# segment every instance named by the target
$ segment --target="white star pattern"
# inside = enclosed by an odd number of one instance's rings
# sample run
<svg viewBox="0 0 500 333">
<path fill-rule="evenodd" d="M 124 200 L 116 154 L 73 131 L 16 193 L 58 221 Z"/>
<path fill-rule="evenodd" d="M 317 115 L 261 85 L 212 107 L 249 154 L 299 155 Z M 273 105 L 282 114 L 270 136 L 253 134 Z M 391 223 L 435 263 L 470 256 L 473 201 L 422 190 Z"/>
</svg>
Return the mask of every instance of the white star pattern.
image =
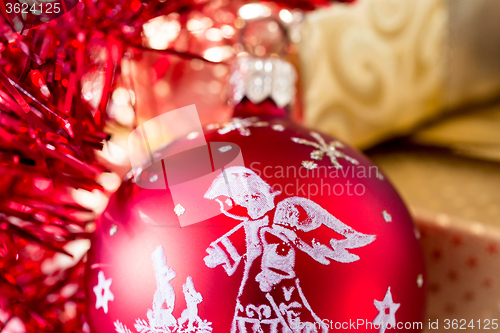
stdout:
<svg viewBox="0 0 500 333">
<path fill-rule="evenodd" d="M 106 279 L 104 275 L 103 271 L 99 271 L 98 276 L 98 285 L 94 286 L 93 290 L 96 296 L 96 302 L 95 307 L 96 309 L 103 308 L 104 313 L 108 313 L 108 302 L 114 300 L 114 296 L 111 291 L 110 288 L 112 282 L 112 278 Z"/>
<path fill-rule="evenodd" d="M 377 316 L 373 321 L 374 325 L 380 326 L 379 333 L 384 333 L 389 324 L 392 329 L 396 326 L 395 312 L 399 309 L 400 305 L 399 303 L 394 303 L 392 297 L 389 286 L 383 301 L 374 300 L 374 304 L 379 312 Z M 385 311 L 388 310 L 388 313 Z"/>
</svg>

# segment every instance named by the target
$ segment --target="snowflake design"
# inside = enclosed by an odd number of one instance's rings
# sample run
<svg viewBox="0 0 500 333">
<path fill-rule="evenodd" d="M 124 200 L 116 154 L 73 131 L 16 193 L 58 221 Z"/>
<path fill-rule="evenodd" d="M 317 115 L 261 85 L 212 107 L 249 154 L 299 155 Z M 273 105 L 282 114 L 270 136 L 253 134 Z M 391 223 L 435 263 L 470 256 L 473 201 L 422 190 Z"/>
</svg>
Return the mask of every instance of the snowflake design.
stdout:
<svg viewBox="0 0 500 333">
<path fill-rule="evenodd" d="M 311 161 L 302 161 L 301 165 L 305 168 L 309 170 L 312 170 L 318 167 L 319 166 L 315 163 Z"/>
<path fill-rule="evenodd" d="M 207 126 L 208 130 L 214 129 L 218 129 L 218 133 L 222 135 L 230 132 L 236 130 L 243 136 L 251 136 L 250 127 L 265 127 L 269 125 L 269 123 L 264 121 L 260 121 L 258 117 L 252 117 L 244 118 L 234 117 L 230 121 L 222 123 L 221 125 L 217 124 L 212 124 Z"/>
<path fill-rule="evenodd" d="M 341 170 L 342 166 L 338 161 L 339 158 L 342 158 L 350 162 L 355 165 L 357 165 L 360 163 L 355 159 L 346 155 L 342 152 L 336 148 L 343 148 L 344 146 L 341 142 L 337 141 L 331 141 L 328 145 L 323 138 L 319 133 L 313 131 L 309 134 L 318 141 L 316 142 L 310 141 L 305 139 L 293 137 L 291 139 L 293 142 L 309 146 L 316 148 L 316 150 L 312 151 L 309 157 L 314 160 L 321 161 L 325 155 L 329 157 L 331 164 L 336 168 Z"/>
<path fill-rule="evenodd" d="M 132 333 L 129 329 L 120 322 L 117 319 L 114 323 L 115 329 L 117 333 Z"/>
</svg>

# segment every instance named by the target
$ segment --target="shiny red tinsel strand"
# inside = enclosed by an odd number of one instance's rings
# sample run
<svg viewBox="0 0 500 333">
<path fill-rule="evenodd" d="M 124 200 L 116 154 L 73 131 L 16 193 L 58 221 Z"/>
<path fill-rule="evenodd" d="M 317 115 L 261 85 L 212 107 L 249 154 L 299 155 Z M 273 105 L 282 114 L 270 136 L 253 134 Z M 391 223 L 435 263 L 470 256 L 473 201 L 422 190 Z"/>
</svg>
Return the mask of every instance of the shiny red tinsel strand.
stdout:
<svg viewBox="0 0 500 333">
<path fill-rule="evenodd" d="M 22 321 L 28 332 L 85 332 L 84 257 L 68 268 L 46 269 L 57 254 L 72 256 L 65 250 L 68 243 L 77 240 L 90 238 L 89 224 L 93 219 L 92 212 L 74 203 L 68 190 L 74 188 L 89 190 L 102 189 L 95 179 L 105 169 L 95 159 L 94 151 L 102 148 L 102 143 L 107 137 L 103 130 L 106 119 L 106 108 L 120 70 L 120 63 L 126 50 L 142 51 L 142 27 L 150 18 L 175 12 L 182 14 L 196 8 L 213 5 L 206 0 L 150 1 L 126 0 L 81 0 L 74 8 L 61 17 L 41 25 L 38 16 L 7 15 L 3 1 L 0 9 L 0 116 L 0 332 L 16 317 Z M 82 96 L 82 83 L 90 77 L 99 77 L 102 83 L 96 96 L 88 100 Z M 328 1 L 284 1 L 276 1 L 283 6 L 308 10 L 323 5 Z M 171 50 L 166 51 L 183 57 L 203 59 L 199 55 Z"/>
<path fill-rule="evenodd" d="M 80 188 L 87 190 L 102 189 L 95 178 L 105 169 L 95 161 L 94 150 L 102 148 L 102 142 L 108 137 L 103 131 L 107 104 L 119 71 L 119 65 L 126 44 L 142 46 L 140 36 L 142 24 L 149 18 L 172 11 L 181 11 L 193 6 L 191 2 L 182 1 L 137 3 L 130 1 L 83 1 L 73 10 L 62 17 L 33 29 L 16 32 L 15 19 L 6 15 L 0 17 L 1 40 L 0 79 L 0 200 L 0 301 L 1 317 L 0 332 L 14 318 L 19 318 L 28 332 L 81 332 L 85 326 L 85 302 L 83 289 L 84 258 L 69 268 L 49 268 L 57 253 L 68 255 L 65 248 L 70 241 L 89 238 L 88 225 L 93 219 L 91 212 L 75 204 L 67 189 Z M 93 75 L 103 76 L 100 96 L 91 101 L 82 97 L 82 80 Z"/>
</svg>

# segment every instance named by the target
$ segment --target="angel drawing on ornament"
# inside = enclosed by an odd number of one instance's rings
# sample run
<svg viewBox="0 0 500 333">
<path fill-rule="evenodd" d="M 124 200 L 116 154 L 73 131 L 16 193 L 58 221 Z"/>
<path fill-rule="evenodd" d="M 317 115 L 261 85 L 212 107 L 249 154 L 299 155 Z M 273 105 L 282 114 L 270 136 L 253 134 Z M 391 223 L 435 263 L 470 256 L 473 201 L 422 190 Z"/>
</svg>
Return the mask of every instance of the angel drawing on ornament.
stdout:
<svg viewBox="0 0 500 333">
<path fill-rule="evenodd" d="M 228 275 L 232 276 L 243 260 L 243 276 L 238 292 L 231 330 L 231 333 L 323 333 L 328 332 L 328 328 L 315 313 L 304 295 L 295 271 L 295 259 L 300 250 L 315 261 L 325 265 L 331 264 L 329 259 L 343 263 L 355 262 L 359 257 L 347 250 L 365 246 L 375 240 L 375 236 L 359 233 L 339 220 L 313 201 L 302 197 L 291 197 L 281 200 L 275 207 L 274 198 L 281 193 L 274 190 L 256 173 L 246 167 L 236 166 L 225 169 L 214 181 L 204 197 L 215 201 L 220 205 L 221 213 L 240 222 L 228 232 L 210 244 L 206 250 L 208 254 L 204 259 L 206 265 L 211 268 L 221 265 Z M 321 227 L 329 228 L 345 238 L 341 239 L 330 239 L 327 245 L 313 239 L 306 234 Z M 232 241 L 238 233 L 244 233 L 245 241 L 245 249 L 238 249 Z"/>
</svg>

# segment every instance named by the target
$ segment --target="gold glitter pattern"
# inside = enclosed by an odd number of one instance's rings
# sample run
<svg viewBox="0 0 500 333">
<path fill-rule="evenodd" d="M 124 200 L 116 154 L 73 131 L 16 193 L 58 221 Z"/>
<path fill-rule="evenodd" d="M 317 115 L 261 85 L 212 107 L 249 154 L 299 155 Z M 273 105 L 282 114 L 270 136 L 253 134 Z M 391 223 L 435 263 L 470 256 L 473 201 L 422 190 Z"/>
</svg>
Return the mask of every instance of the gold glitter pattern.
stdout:
<svg viewBox="0 0 500 333">
<path fill-rule="evenodd" d="M 342 152 L 336 148 L 343 148 L 344 146 L 341 142 L 337 141 L 332 141 L 327 144 L 323 138 L 319 133 L 313 131 L 309 134 L 318 141 L 315 142 L 304 139 L 293 137 L 291 139 L 293 142 L 309 146 L 316 148 L 316 150 L 312 151 L 309 157 L 314 160 L 321 161 L 325 155 L 329 157 L 331 163 L 335 168 L 339 169 L 343 168 L 338 161 L 338 158 L 342 158 L 356 165 L 360 164 L 357 160 L 346 155 Z M 301 164 L 304 165 L 304 162 Z"/>
<path fill-rule="evenodd" d="M 209 130 L 218 129 L 218 133 L 222 135 L 230 132 L 236 130 L 243 136 L 250 136 L 251 134 L 250 127 L 264 127 L 269 126 L 269 123 L 264 121 L 260 121 L 258 117 L 252 117 L 244 118 L 234 117 L 230 121 L 222 123 L 221 125 L 217 124 L 211 124 L 206 127 Z"/>
<path fill-rule="evenodd" d="M 309 170 L 313 170 L 313 169 L 317 168 L 318 165 L 315 163 L 311 161 L 302 161 L 301 165 L 305 168 Z"/>
</svg>

